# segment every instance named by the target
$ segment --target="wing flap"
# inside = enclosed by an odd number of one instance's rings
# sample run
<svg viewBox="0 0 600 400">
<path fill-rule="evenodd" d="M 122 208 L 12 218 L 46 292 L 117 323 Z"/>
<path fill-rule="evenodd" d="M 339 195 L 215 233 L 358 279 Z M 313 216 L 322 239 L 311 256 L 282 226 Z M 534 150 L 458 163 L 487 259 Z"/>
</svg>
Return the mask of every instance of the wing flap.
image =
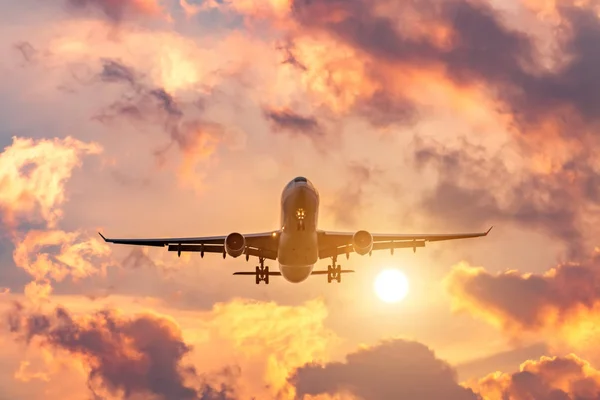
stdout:
<svg viewBox="0 0 600 400">
<path fill-rule="evenodd" d="M 223 245 L 203 245 L 205 244 L 197 245 L 178 245 L 168 245 L 168 251 L 173 252 L 177 252 L 220 253 L 222 254 L 225 250 Z M 244 253 L 250 256 L 261 257 L 272 260 L 277 260 L 277 252 L 267 249 L 251 248 L 247 248 Z"/>
<path fill-rule="evenodd" d="M 176 245 L 168 245 L 168 251 L 173 252 L 173 251 L 190 252 L 194 252 L 217 253 L 221 253 L 225 250 L 223 245 L 203 245 L 205 244 L 197 245 L 190 245 L 184 244 L 180 245 L 178 244 Z"/>
<path fill-rule="evenodd" d="M 490 227 L 486 232 L 447 234 L 399 234 L 373 233 L 372 235 L 374 243 L 383 242 L 419 241 L 437 241 L 473 238 L 487 236 L 493 227 Z M 352 244 L 352 239 L 355 232 L 340 232 L 320 231 L 321 241 L 327 247 L 337 247 Z"/>
<path fill-rule="evenodd" d="M 410 248 L 425 247 L 425 241 L 421 240 L 419 241 L 387 242 L 381 242 L 373 243 L 372 251 L 385 250 L 397 249 L 404 248 Z M 347 245 L 345 246 L 321 249 L 319 252 L 319 257 L 320 259 L 347 254 L 353 253 L 355 251 L 351 245 Z"/>
</svg>

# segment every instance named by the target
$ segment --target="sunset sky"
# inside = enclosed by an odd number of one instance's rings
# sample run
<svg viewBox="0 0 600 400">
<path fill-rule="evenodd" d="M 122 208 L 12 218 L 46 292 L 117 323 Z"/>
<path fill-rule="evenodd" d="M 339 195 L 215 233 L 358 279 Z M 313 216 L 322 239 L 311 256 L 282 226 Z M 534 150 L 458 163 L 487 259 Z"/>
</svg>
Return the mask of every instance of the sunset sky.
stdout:
<svg viewBox="0 0 600 400">
<path fill-rule="evenodd" d="M 589 0 L 1 0 L 0 5 L 0 395 L 0 400 L 58 399 L 207 400 L 397 400 L 529 400 L 600 399 L 600 248 L 597 239 L 600 229 L 600 1 Z M 281 190 L 295 175 L 307 176 L 321 193 L 320 228 L 328 230 L 409 233 L 459 233 L 493 229 L 489 237 L 428 244 L 426 248 L 339 258 L 342 267 L 357 270 L 337 284 L 317 275 L 296 286 L 274 276 L 269 285 L 255 285 L 253 277 L 232 277 L 234 271 L 253 271 L 257 260 L 223 258 L 219 255 L 177 254 L 163 250 L 104 244 L 96 232 L 115 237 L 177 237 L 262 232 L 278 228 Z M 390 267 L 402 270 L 409 280 L 409 294 L 401 303 L 386 304 L 372 290 L 377 274 Z M 326 269 L 329 260 L 321 260 L 316 269 Z"/>
</svg>

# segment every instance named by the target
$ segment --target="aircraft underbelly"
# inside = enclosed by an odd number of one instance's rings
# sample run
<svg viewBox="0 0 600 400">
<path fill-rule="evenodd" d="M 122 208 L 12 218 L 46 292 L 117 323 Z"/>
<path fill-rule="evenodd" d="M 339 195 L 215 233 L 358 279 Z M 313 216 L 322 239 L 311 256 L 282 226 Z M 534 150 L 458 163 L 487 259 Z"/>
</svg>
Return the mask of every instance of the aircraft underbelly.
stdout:
<svg viewBox="0 0 600 400">
<path fill-rule="evenodd" d="M 318 260 L 318 249 L 316 232 L 310 232 L 302 231 L 282 235 L 280 239 L 278 259 L 280 272 L 285 279 L 291 282 L 296 283 L 302 282 L 309 277 L 313 269 L 314 265 Z"/>
</svg>

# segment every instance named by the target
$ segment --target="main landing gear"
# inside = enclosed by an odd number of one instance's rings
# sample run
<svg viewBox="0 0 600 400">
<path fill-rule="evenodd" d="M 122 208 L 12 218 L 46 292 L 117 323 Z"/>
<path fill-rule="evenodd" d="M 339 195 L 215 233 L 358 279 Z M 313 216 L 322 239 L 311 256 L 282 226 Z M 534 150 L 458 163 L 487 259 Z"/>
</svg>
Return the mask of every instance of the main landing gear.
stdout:
<svg viewBox="0 0 600 400">
<path fill-rule="evenodd" d="M 256 276 L 255 281 L 257 285 L 262 281 L 266 282 L 265 283 L 265 284 L 269 284 L 269 268 L 267 265 L 265 268 L 264 263 L 265 259 L 261 256 L 259 259 L 260 266 L 256 266 L 256 270 L 255 275 Z"/>
<path fill-rule="evenodd" d="M 336 280 L 339 284 L 341 281 L 341 266 L 337 266 L 336 264 L 337 260 L 337 256 L 333 256 L 332 259 L 332 265 L 328 265 L 327 275 L 328 283 L 330 283 L 334 280 Z"/>
</svg>

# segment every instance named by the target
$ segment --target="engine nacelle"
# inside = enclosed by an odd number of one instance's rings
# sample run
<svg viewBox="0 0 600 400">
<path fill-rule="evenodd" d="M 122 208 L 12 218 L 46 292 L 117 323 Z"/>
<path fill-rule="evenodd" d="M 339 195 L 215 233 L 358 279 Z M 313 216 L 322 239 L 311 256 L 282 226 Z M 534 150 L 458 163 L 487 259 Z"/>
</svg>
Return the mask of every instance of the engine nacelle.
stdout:
<svg viewBox="0 0 600 400">
<path fill-rule="evenodd" d="M 360 255 L 365 255 L 372 251 L 373 245 L 373 239 L 372 235 L 368 232 L 364 230 L 361 230 L 356 232 L 353 236 L 353 247 L 355 252 Z"/>
<path fill-rule="evenodd" d="M 235 232 L 228 235 L 225 240 L 224 243 L 225 250 L 229 256 L 236 258 L 243 254 L 246 246 L 244 236 L 239 233 Z"/>
</svg>

